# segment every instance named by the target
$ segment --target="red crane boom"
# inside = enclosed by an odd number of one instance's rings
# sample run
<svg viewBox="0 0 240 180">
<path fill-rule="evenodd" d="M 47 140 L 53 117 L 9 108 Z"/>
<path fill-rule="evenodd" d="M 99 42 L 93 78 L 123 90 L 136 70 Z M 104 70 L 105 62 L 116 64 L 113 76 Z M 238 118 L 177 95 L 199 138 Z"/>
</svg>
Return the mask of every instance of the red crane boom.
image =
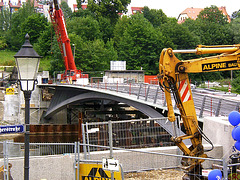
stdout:
<svg viewBox="0 0 240 180">
<path fill-rule="evenodd" d="M 82 74 L 81 70 L 77 70 L 74 59 L 71 47 L 70 40 L 68 37 L 65 21 L 63 13 L 57 1 L 58 0 L 53 0 L 54 6 L 55 7 L 54 9 L 52 4 L 50 4 L 49 12 L 52 23 L 56 34 L 59 47 L 64 61 L 65 69 L 65 73 L 61 75 L 61 80 L 70 82 L 75 81 L 76 81 L 81 78 L 83 78 L 88 79 L 88 75 Z"/>
</svg>

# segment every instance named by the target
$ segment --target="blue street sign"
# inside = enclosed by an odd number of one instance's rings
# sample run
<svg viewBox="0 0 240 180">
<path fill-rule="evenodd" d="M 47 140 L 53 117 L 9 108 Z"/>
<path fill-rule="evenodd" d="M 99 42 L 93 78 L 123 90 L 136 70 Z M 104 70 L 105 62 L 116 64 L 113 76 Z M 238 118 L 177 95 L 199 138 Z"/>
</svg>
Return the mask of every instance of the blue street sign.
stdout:
<svg viewBox="0 0 240 180">
<path fill-rule="evenodd" d="M 24 131 L 24 125 L 7 125 L 5 126 L 0 126 L 0 134 L 15 133 L 23 133 Z"/>
</svg>

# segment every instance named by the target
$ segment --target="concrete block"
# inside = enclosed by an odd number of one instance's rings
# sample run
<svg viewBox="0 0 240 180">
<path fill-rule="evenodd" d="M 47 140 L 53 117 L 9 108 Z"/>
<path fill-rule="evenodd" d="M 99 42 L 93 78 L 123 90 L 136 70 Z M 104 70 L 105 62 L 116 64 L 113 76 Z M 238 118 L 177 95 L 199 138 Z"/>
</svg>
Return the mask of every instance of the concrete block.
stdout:
<svg viewBox="0 0 240 180">
<path fill-rule="evenodd" d="M 229 156 L 232 152 L 232 146 L 234 146 L 234 141 L 231 134 L 234 127 L 230 124 L 227 117 L 206 117 L 205 119 L 204 117 L 203 127 L 203 131 L 206 136 L 211 140 L 213 144 L 223 146 L 223 156 Z M 206 144 L 206 142 L 204 139 L 203 143 Z"/>
<path fill-rule="evenodd" d="M 74 156 L 64 155 L 60 155 L 58 156 L 54 156 L 34 157 L 30 157 L 30 166 L 29 170 L 30 178 L 28 179 L 35 180 L 45 179 L 50 180 L 74 180 Z M 10 171 L 13 178 L 13 179 L 22 180 L 24 179 L 24 158 L 9 158 L 9 162 L 13 165 Z M 0 160 L 0 165 L 4 165 L 3 160 Z"/>
</svg>

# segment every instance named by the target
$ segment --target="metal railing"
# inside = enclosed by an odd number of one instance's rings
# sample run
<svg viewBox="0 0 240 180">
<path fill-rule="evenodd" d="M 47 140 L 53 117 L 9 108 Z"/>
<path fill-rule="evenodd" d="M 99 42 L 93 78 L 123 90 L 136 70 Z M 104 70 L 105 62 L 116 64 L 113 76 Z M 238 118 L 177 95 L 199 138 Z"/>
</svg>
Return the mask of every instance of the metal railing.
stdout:
<svg viewBox="0 0 240 180">
<path fill-rule="evenodd" d="M 75 144 L 73 143 L 30 143 L 30 148 L 29 146 L 30 152 L 29 156 L 39 156 L 52 155 L 56 155 L 68 153 L 74 153 L 75 148 Z M 6 151 L 4 151 L 8 153 L 7 157 L 9 158 L 16 157 L 24 157 L 24 143 L 11 142 L 7 141 L 8 142 L 5 141 L 1 142 L 0 141 L 0 146 L 1 146 L 6 149 Z M 2 157 L 3 157 L 5 153 L 3 151 Z M 1 158 L 1 153 L 0 156 Z"/>
<path fill-rule="evenodd" d="M 131 96 L 135 96 L 138 99 L 150 102 L 154 104 L 158 104 L 164 106 L 162 107 L 166 107 L 166 102 L 164 92 L 160 89 L 158 85 L 148 84 L 143 84 L 145 83 L 140 84 L 132 83 L 127 84 L 115 83 L 93 83 L 85 86 L 89 87 L 104 90 L 116 91 L 114 92 L 123 93 Z M 238 111 L 240 107 L 240 101 L 236 100 L 234 100 L 226 99 L 227 94 L 216 96 L 209 94 L 208 95 L 205 91 L 201 92 L 202 91 L 198 92 L 196 90 L 192 90 L 195 107 L 197 112 L 197 115 L 201 118 L 205 116 L 227 116 L 230 112 L 234 110 Z M 176 109 L 176 105 L 174 101 L 172 102 Z"/>
</svg>

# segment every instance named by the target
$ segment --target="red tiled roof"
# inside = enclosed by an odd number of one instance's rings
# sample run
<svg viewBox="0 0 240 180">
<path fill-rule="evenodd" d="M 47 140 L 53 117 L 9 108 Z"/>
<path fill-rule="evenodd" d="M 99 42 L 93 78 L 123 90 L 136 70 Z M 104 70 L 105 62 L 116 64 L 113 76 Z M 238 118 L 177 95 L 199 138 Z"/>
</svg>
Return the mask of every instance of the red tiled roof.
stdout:
<svg viewBox="0 0 240 180">
<path fill-rule="evenodd" d="M 13 5 L 10 0 L 9 0 L 9 4 L 10 8 L 20 8 L 21 6 L 22 5 L 20 0 L 19 0 L 17 5 Z"/>
<path fill-rule="evenodd" d="M 4 6 L 3 0 L 1 0 L 0 5 L 1 7 Z"/>
<path fill-rule="evenodd" d="M 18 0 L 18 4 L 17 5 L 13 5 L 11 2 L 11 0 L 9 0 L 9 4 L 10 8 L 20 8 L 22 6 L 21 1 L 22 0 Z M 38 7 L 38 2 L 36 0 L 30 0 L 33 2 L 34 1 L 34 7 Z"/>
<path fill-rule="evenodd" d="M 83 5 L 81 6 L 84 11 L 87 7 L 87 5 Z"/>
<path fill-rule="evenodd" d="M 77 8 L 77 4 L 73 4 L 73 10 L 75 11 Z M 82 9 L 85 10 L 87 7 L 87 5 L 82 5 Z"/>
<path fill-rule="evenodd" d="M 224 6 L 218 8 L 221 12 L 222 10 L 222 13 L 227 17 L 229 24 L 231 21 L 230 16 L 228 14 L 226 10 L 226 7 Z"/>
<path fill-rule="evenodd" d="M 195 8 L 191 7 L 193 8 L 188 8 L 184 10 L 181 14 L 187 14 L 188 17 L 192 19 L 196 20 L 196 19 L 199 14 L 203 9 L 201 8 Z"/>
<path fill-rule="evenodd" d="M 137 12 L 143 13 L 142 12 L 143 7 L 132 7 L 131 6 L 132 14 L 135 14 Z"/>
</svg>

